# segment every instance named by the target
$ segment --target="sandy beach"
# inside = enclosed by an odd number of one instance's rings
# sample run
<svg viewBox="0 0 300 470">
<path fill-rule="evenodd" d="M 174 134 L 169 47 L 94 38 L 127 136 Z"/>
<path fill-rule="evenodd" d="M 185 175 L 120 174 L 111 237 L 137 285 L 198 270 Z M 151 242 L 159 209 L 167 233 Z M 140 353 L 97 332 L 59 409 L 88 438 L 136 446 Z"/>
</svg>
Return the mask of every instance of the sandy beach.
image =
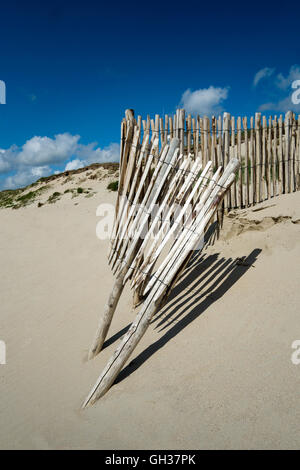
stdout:
<svg viewBox="0 0 300 470">
<path fill-rule="evenodd" d="M 239 210 L 226 217 L 220 239 L 194 259 L 173 290 L 166 306 L 160 311 L 115 385 L 97 404 L 81 411 L 81 404 L 133 318 L 131 292 L 127 289 L 121 298 L 104 350 L 92 361 L 86 361 L 88 349 L 93 338 L 99 317 L 112 285 L 113 277 L 107 262 L 108 241 L 99 240 L 96 235 L 97 208 L 100 203 L 115 203 L 116 192 L 107 191 L 107 184 L 116 177 L 106 171 L 105 178 L 91 179 L 80 173 L 68 184 L 58 177 L 35 203 L 17 209 L 5 208 L 0 210 L 0 263 L 2 267 L 0 285 L 1 307 L 0 339 L 6 342 L 8 363 L 0 366 L 0 449 L 9 449 L 261 449 L 300 448 L 299 407 L 300 367 L 291 362 L 292 342 L 300 338 L 299 314 L 300 294 L 300 193 L 283 195 L 246 210 Z M 54 204 L 45 203 L 54 192 L 61 193 Z M 84 190 L 73 197 L 79 184 Z M 64 192 L 67 187 L 75 188 L 73 192 Z"/>
</svg>

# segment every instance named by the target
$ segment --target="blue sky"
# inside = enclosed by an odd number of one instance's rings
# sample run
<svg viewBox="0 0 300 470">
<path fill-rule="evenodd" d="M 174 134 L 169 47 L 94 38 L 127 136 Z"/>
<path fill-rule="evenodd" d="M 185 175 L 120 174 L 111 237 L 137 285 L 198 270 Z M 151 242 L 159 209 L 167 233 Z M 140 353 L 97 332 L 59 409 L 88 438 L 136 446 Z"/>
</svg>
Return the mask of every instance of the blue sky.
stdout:
<svg viewBox="0 0 300 470">
<path fill-rule="evenodd" d="M 300 78 L 299 6 L 285 4 L 281 7 L 275 7 L 273 2 L 251 2 L 246 10 L 241 2 L 186 2 L 130 2 L 86 2 L 22 2 L 11 1 L 0 7 L 1 22 L 0 37 L 0 79 L 6 83 L 6 104 L 0 104 L 0 189 L 25 185 L 43 175 L 97 161 L 112 161 L 118 159 L 119 129 L 125 108 L 133 108 L 137 114 L 173 113 L 179 105 L 194 113 L 206 114 L 228 112 L 234 115 L 250 115 L 260 110 L 270 116 L 291 109 L 300 113 L 300 105 L 293 105 L 290 98 L 292 81 Z"/>
</svg>

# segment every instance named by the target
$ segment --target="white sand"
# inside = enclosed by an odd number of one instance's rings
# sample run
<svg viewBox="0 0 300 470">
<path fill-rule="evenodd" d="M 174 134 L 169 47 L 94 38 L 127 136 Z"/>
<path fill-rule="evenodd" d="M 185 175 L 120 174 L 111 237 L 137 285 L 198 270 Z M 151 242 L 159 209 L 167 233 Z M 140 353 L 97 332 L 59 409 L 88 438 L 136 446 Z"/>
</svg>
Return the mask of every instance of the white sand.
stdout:
<svg viewBox="0 0 300 470">
<path fill-rule="evenodd" d="M 65 196 L 55 204 L 37 208 L 36 204 L 16 210 L 0 209 L 0 260 L 2 271 L 0 286 L 1 303 L 0 338 L 7 344 L 7 365 L 0 365 L 0 449 L 74 449 L 103 448 L 111 449 L 274 448 L 299 448 L 300 440 L 300 367 L 291 363 L 292 342 L 300 337 L 299 305 L 300 251 L 300 192 L 268 201 L 261 206 L 273 206 L 260 211 L 239 211 L 235 218 L 227 219 L 221 239 L 204 251 L 204 262 L 188 270 L 175 289 L 170 300 L 141 342 L 133 356 L 134 362 L 120 381 L 95 406 L 83 411 L 79 407 L 118 343 L 113 341 L 94 361 L 86 362 L 85 358 L 103 306 L 114 280 L 106 260 L 107 243 L 96 238 L 96 208 L 100 202 L 114 202 L 115 194 L 107 191 L 105 182 L 95 182 L 97 194 L 90 198 Z M 117 310 L 109 337 L 117 333 L 129 324 L 133 317 L 130 292 L 126 289 Z M 250 266 L 237 265 L 226 271 L 232 261 L 244 256 L 249 257 Z M 58 189 L 60 183 L 56 182 L 51 190 Z"/>
</svg>

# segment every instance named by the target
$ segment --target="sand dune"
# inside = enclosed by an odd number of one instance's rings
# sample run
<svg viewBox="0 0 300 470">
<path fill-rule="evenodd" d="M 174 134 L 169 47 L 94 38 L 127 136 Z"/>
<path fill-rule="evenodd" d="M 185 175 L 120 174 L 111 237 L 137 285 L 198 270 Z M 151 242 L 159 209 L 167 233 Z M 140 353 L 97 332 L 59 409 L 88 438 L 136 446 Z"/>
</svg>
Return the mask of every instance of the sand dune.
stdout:
<svg viewBox="0 0 300 470">
<path fill-rule="evenodd" d="M 292 342 L 300 337 L 299 307 L 300 255 L 300 193 L 284 195 L 249 209 L 235 212 L 226 217 L 220 239 L 212 246 L 207 246 L 200 257 L 196 255 L 173 291 L 166 306 L 157 314 L 149 331 L 138 346 L 134 356 L 110 391 L 94 406 L 82 411 L 81 404 L 133 317 L 130 292 L 127 288 L 119 304 L 105 348 L 93 361 L 87 362 L 86 357 L 101 311 L 113 281 L 106 257 L 108 243 L 96 238 L 97 206 L 104 202 L 114 203 L 116 193 L 107 191 L 107 185 L 116 179 L 116 171 L 102 170 L 102 174 L 90 179 L 98 169 L 72 174 L 73 179 L 66 182 L 68 175 L 38 185 L 51 185 L 26 206 L 18 209 L 4 208 L 0 210 L 0 260 L 2 271 L 0 286 L 1 304 L 0 337 L 7 345 L 7 365 L 0 365 L 0 449 L 74 449 L 105 448 L 109 449 L 298 448 L 300 443 L 299 419 L 300 366 L 291 363 Z M 61 194 L 49 204 L 49 197 L 56 192 Z"/>
</svg>

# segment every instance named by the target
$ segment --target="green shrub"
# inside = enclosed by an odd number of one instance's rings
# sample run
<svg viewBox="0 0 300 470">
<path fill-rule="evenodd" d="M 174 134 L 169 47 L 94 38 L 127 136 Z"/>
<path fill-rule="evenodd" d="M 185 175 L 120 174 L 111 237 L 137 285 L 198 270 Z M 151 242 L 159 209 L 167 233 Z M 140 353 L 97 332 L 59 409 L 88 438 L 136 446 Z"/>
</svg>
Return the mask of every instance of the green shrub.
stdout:
<svg viewBox="0 0 300 470">
<path fill-rule="evenodd" d="M 6 190 L 0 192 L 0 208 L 6 208 L 10 207 L 16 209 L 26 206 L 33 203 L 39 195 L 41 195 L 45 190 L 49 189 L 49 185 L 46 185 L 33 191 L 29 191 L 28 193 L 22 194 L 29 188 L 33 186 L 31 185 L 26 187 L 13 190 Z"/>
<path fill-rule="evenodd" d="M 107 187 L 108 190 L 113 191 L 117 191 L 118 189 L 118 181 L 114 181 L 114 182 L 109 183 Z"/>
<path fill-rule="evenodd" d="M 31 191 L 26 194 L 18 197 L 16 200 L 21 203 L 23 204 L 27 204 L 27 203 L 32 201 L 37 195 L 36 191 Z"/>
<path fill-rule="evenodd" d="M 54 192 L 50 197 L 49 195 L 48 202 L 49 203 L 53 203 L 58 202 L 56 201 L 60 198 L 61 194 L 60 192 Z"/>
</svg>

